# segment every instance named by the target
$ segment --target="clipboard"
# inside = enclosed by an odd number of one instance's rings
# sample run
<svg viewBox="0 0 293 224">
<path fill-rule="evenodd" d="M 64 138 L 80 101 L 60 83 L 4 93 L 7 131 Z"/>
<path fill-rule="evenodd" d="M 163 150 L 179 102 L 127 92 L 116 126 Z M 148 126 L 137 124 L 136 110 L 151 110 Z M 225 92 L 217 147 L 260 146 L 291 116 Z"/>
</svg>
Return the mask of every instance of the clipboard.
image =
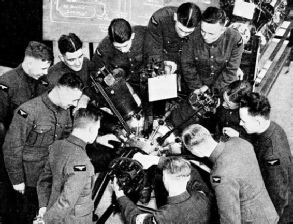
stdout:
<svg viewBox="0 0 293 224">
<path fill-rule="evenodd" d="M 149 78 L 148 81 L 148 88 L 149 102 L 167 99 L 174 98 L 178 97 L 177 96 L 177 75 L 175 74 L 170 74 L 166 75 L 161 75 L 153 78 Z"/>
</svg>

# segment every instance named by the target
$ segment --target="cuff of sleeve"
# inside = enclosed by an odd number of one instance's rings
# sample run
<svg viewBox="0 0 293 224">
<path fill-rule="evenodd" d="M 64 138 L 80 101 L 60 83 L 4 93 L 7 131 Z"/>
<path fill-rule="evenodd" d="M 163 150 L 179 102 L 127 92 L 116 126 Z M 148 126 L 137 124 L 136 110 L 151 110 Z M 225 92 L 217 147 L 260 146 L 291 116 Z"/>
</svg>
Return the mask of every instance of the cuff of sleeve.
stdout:
<svg viewBox="0 0 293 224">
<path fill-rule="evenodd" d="M 162 157 L 158 157 L 158 161 L 157 165 L 158 163 L 158 168 L 161 169 L 162 169 L 164 161 L 165 161 L 166 157 L 164 156 L 160 156 Z"/>
<path fill-rule="evenodd" d="M 12 185 L 16 185 L 19 184 L 24 183 L 24 180 L 23 173 L 9 173 L 9 177 L 12 184 Z"/>
</svg>

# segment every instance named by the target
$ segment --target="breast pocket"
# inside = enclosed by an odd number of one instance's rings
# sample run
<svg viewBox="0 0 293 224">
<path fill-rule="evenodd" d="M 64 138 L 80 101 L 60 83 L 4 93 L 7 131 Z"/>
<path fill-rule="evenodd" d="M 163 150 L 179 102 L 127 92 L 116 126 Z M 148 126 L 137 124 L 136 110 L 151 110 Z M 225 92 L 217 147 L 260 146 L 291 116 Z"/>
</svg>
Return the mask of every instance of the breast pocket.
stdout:
<svg viewBox="0 0 293 224">
<path fill-rule="evenodd" d="M 30 146 L 34 146 L 38 147 L 41 146 L 43 147 L 51 145 L 54 141 L 54 127 L 47 125 L 36 125 L 30 133 L 27 140 L 27 145 Z"/>
<path fill-rule="evenodd" d="M 225 67 L 227 66 L 228 60 L 225 56 L 218 56 L 220 57 L 216 57 L 214 63 L 215 69 L 217 70 L 221 70 Z"/>
</svg>

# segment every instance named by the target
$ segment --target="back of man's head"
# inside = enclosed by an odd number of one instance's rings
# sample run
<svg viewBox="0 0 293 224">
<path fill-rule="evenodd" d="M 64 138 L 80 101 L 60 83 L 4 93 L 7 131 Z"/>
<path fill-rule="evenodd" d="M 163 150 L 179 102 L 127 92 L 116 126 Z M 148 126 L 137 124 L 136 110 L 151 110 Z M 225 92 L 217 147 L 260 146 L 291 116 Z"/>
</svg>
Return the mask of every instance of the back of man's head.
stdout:
<svg viewBox="0 0 293 224">
<path fill-rule="evenodd" d="M 251 94 L 252 90 L 252 86 L 251 85 L 248 81 L 244 80 L 236 80 L 228 85 L 226 91 L 224 91 L 228 94 L 226 95 L 230 98 L 228 99 L 233 102 L 238 104 L 244 95 L 246 95 Z"/>
<path fill-rule="evenodd" d="M 35 41 L 30 41 L 25 51 L 25 57 L 30 57 L 44 61 L 53 62 L 53 53 L 51 49 L 49 47 L 42 43 Z"/>
<path fill-rule="evenodd" d="M 58 46 L 59 50 L 62 55 L 66 54 L 67 52 L 72 53 L 77 51 L 82 48 L 83 44 L 79 37 L 75 34 L 74 33 L 70 33 L 67 35 L 63 35 L 59 38 L 58 42 Z"/>
<path fill-rule="evenodd" d="M 130 26 L 129 22 L 124 19 L 120 18 L 118 18 L 112 20 L 108 28 L 108 34 L 110 39 L 112 43 L 115 42 L 119 43 L 123 43 L 131 38 L 132 30 L 131 26 Z"/>
<path fill-rule="evenodd" d="M 201 19 L 201 12 L 199 7 L 193 3 L 188 2 L 180 5 L 177 10 L 177 20 L 184 26 L 188 28 L 193 28 L 197 26 Z"/>
<path fill-rule="evenodd" d="M 94 122 L 100 121 L 102 114 L 96 109 L 92 107 L 89 107 L 85 108 L 81 108 L 78 110 L 77 111 L 74 116 L 74 122 L 73 129 L 79 128 L 77 129 L 82 129 L 86 128 L 89 124 L 96 123 Z"/>
<path fill-rule="evenodd" d="M 210 133 L 207 129 L 202 126 L 197 124 L 193 124 L 184 129 L 182 133 L 182 139 L 183 143 L 187 148 L 189 150 L 194 146 L 198 146 L 202 144 L 204 144 L 213 139 Z"/>
<path fill-rule="evenodd" d="M 214 24 L 218 23 L 218 22 L 223 25 L 226 23 L 226 18 L 227 20 L 226 14 L 224 10 L 216 7 L 208 7 L 202 14 L 202 21 L 207 23 Z"/>
<path fill-rule="evenodd" d="M 80 77 L 76 74 L 72 72 L 68 72 L 70 73 L 64 73 L 60 79 L 58 81 L 57 86 L 61 86 L 68 87 L 74 89 L 78 89 L 82 91 L 83 87 L 83 83 Z"/>
<path fill-rule="evenodd" d="M 191 172 L 191 166 L 189 162 L 181 157 L 177 156 L 171 156 L 164 159 L 162 167 L 162 170 L 168 174 L 173 176 L 175 178 L 182 178 L 189 177 Z"/>
<path fill-rule="evenodd" d="M 271 107 L 269 102 L 267 98 L 265 96 L 261 95 L 258 93 L 251 93 L 251 94 L 243 96 L 243 97 L 240 102 L 240 108 L 247 108 L 248 114 L 252 116 L 260 116 L 268 120 L 270 117 L 270 111 Z"/>
</svg>

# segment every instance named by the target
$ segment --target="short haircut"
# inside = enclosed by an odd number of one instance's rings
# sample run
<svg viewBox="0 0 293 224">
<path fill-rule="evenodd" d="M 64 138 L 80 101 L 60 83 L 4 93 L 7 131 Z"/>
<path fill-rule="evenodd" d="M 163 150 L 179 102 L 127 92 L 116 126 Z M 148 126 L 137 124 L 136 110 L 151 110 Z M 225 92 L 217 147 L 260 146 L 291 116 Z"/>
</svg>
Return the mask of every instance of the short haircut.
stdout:
<svg viewBox="0 0 293 224">
<path fill-rule="evenodd" d="M 208 7 L 202 14 L 202 21 L 208 23 L 212 24 L 216 24 L 218 22 L 223 25 L 225 24 L 226 20 L 227 19 L 226 14 L 224 10 L 216 7 Z"/>
<path fill-rule="evenodd" d="M 177 10 L 177 20 L 184 26 L 188 28 L 193 28 L 197 26 L 201 19 L 201 12 L 199 7 L 193 3 L 188 2 L 180 5 Z"/>
<path fill-rule="evenodd" d="M 76 89 L 82 90 L 83 88 L 83 84 L 81 79 L 77 74 L 70 72 L 68 73 L 64 73 L 60 79 L 58 81 L 57 86 L 65 86 L 73 89 L 78 88 Z"/>
<path fill-rule="evenodd" d="M 89 107 L 85 108 L 81 108 L 78 110 L 76 112 L 74 116 L 74 121 L 73 128 L 84 128 L 88 125 L 92 123 L 96 122 L 100 120 L 102 116 L 101 112 L 96 109 L 92 107 Z"/>
<path fill-rule="evenodd" d="M 124 19 L 120 18 L 118 18 L 112 20 L 108 28 L 108 34 L 110 39 L 112 43 L 115 42 L 119 43 L 123 43 L 131 38 L 132 30 L 131 26 L 130 26 L 129 22 Z"/>
<path fill-rule="evenodd" d="M 240 104 L 240 108 L 246 108 L 248 109 L 248 113 L 252 116 L 261 116 L 267 119 L 271 118 L 270 117 L 270 111 L 271 107 L 269 101 L 265 96 L 261 95 L 258 93 L 252 93 L 250 94 L 245 96 L 241 99 Z"/>
<path fill-rule="evenodd" d="M 59 38 L 58 42 L 58 46 L 59 50 L 62 55 L 66 54 L 67 52 L 71 53 L 75 52 L 80 49 L 82 48 L 83 44 L 79 37 L 75 34 L 74 33 L 70 33 L 67 35 L 63 35 Z"/>
<path fill-rule="evenodd" d="M 250 94 L 252 91 L 252 86 L 248 81 L 242 80 L 238 80 L 229 84 L 226 90 L 227 94 L 227 95 L 229 98 L 229 100 L 235 103 L 240 103 L 241 98 L 245 95 Z"/>
<path fill-rule="evenodd" d="M 53 54 L 52 49 L 49 48 L 49 47 L 42 43 L 35 41 L 30 41 L 25 51 L 25 56 L 32 57 L 36 59 L 39 59 L 43 61 L 53 62 Z"/>
<path fill-rule="evenodd" d="M 190 176 L 191 172 L 191 165 L 189 161 L 179 156 L 169 156 L 171 157 L 166 157 L 166 159 L 164 159 L 162 166 L 162 170 L 171 175 L 175 177 L 186 177 Z"/>
<path fill-rule="evenodd" d="M 194 147 L 192 146 L 197 146 L 208 141 L 210 139 L 212 139 L 212 137 L 210 133 L 207 129 L 202 126 L 197 124 L 193 124 L 184 129 L 182 133 L 182 139 L 183 143 L 187 149 Z"/>
</svg>

